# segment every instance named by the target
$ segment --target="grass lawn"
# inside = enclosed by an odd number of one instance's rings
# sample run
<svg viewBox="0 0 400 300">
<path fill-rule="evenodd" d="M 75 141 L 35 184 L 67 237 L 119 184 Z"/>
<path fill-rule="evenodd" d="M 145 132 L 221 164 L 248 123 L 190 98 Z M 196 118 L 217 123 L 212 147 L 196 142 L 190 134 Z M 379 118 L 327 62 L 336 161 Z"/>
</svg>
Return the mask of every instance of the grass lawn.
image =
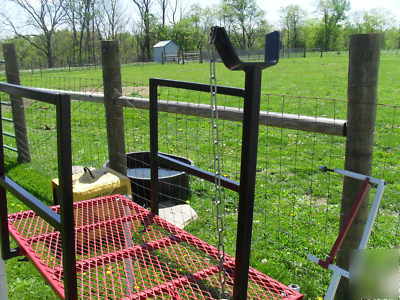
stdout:
<svg viewBox="0 0 400 300">
<path fill-rule="evenodd" d="M 322 174 L 317 170 L 318 166 L 343 167 L 345 138 L 267 127 L 261 127 L 260 132 L 255 215 L 251 265 L 286 284 L 298 283 L 309 300 L 322 295 L 329 279 L 328 274 L 304 259 L 309 252 L 324 257 L 336 235 L 338 220 L 342 177 Z M 337 56 L 284 59 L 276 66 L 264 72 L 262 110 L 344 119 L 346 115 L 347 56 Z M 376 228 L 371 241 L 371 246 L 388 248 L 399 244 L 399 220 L 398 213 L 400 189 L 399 161 L 400 115 L 400 101 L 397 97 L 400 87 L 393 82 L 400 76 L 400 57 L 384 55 L 381 60 L 379 103 L 386 104 L 378 108 L 376 143 L 374 158 L 374 175 L 385 178 L 389 183 Z M 51 204 L 50 181 L 56 174 L 54 111 L 48 105 L 31 102 L 26 111 L 33 162 L 25 165 L 17 165 L 12 155 L 7 156 L 7 173 L 40 198 Z M 198 167 L 212 170 L 212 150 L 209 120 L 173 114 L 160 113 L 160 151 L 191 158 Z M 74 102 L 72 111 L 73 165 L 101 166 L 107 158 L 107 148 L 103 106 L 98 104 Z M 124 66 L 122 70 L 124 86 L 133 86 L 137 89 L 125 89 L 123 93 L 138 96 L 146 96 L 145 88 L 150 77 L 156 77 L 208 83 L 209 64 L 190 63 L 183 65 L 168 64 L 164 65 L 149 64 Z M 30 74 L 23 72 L 22 81 L 25 85 L 72 90 L 101 91 L 102 84 L 101 70 L 56 71 Z M 13 259 L 7 262 L 10 299 L 55 299 L 53 292 L 43 281 L 31 264 Z M 188 231 L 212 244 L 216 245 L 215 212 L 213 204 L 213 185 L 192 178 L 190 185 L 193 193 L 189 201 L 199 215 L 199 219 L 188 226 Z M 238 181 L 239 171 L 241 126 L 238 122 L 219 121 L 219 126 L 222 134 L 223 174 Z M 127 151 L 148 150 L 148 112 L 125 108 L 125 134 Z M 233 256 L 235 251 L 236 195 L 228 192 L 224 194 L 225 204 L 225 250 Z M 163 88 L 160 92 L 163 99 L 205 103 L 209 103 L 209 95 Z M 228 71 L 219 63 L 217 70 L 218 84 L 243 87 L 244 73 Z M 233 97 L 218 97 L 219 105 L 242 107 L 241 100 Z M 23 210 L 23 205 L 12 199 L 9 206 L 11 212 Z M 294 96 L 308 96 L 300 99 Z M 281 94 L 292 96 L 277 96 Z"/>
</svg>

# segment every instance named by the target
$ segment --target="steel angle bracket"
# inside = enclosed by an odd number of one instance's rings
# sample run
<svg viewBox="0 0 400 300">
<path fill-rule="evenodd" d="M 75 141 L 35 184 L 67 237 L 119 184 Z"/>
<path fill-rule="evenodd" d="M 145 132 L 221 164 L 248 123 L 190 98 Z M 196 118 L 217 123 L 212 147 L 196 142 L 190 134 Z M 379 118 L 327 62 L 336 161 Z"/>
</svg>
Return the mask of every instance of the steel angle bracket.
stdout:
<svg viewBox="0 0 400 300">
<path fill-rule="evenodd" d="M 265 42 L 265 55 L 264 62 L 245 62 L 241 61 L 236 52 L 230 40 L 224 27 L 215 26 L 211 28 L 210 39 L 210 43 L 214 45 L 224 64 L 228 69 L 233 70 L 244 70 L 250 67 L 257 67 L 263 69 L 277 64 L 279 60 L 280 42 L 280 34 L 277 30 L 266 35 Z"/>
</svg>

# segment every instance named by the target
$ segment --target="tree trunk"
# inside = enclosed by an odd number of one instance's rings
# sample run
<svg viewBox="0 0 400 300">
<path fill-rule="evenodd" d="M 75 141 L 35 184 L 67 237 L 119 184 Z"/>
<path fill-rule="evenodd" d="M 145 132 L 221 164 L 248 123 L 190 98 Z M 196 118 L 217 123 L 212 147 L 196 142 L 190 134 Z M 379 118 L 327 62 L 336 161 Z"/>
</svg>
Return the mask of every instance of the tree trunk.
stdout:
<svg viewBox="0 0 400 300">
<path fill-rule="evenodd" d="M 84 28 L 82 28 L 80 32 L 79 43 L 79 65 L 82 66 L 83 62 L 83 54 L 82 56 L 83 48 L 83 40 L 84 32 Z"/>
<path fill-rule="evenodd" d="M 47 60 L 48 68 L 52 68 L 54 67 L 53 52 L 51 40 L 52 40 L 52 36 L 53 35 L 50 34 L 46 35 L 46 40 L 47 52 L 46 50 Z"/>
<path fill-rule="evenodd" d="M 72 58 L 73 56 L 72 63 L 75 65 L 77 61 L 77 57 L 76 53 L 78 44 L 77 31 L 75 25 L 73 27 L 73 37 L 72 48 L 73 46 L 72 53 Z"/>
<path fill-rule="evenodd" d="M 147 12 L 146 16 L 145 25 L 145 31 L 144 44 L 145 54 L 147 59 L 150 60 L 151 56 L 150 43 L 150 31 L 149 16 Z"/>
</svg>

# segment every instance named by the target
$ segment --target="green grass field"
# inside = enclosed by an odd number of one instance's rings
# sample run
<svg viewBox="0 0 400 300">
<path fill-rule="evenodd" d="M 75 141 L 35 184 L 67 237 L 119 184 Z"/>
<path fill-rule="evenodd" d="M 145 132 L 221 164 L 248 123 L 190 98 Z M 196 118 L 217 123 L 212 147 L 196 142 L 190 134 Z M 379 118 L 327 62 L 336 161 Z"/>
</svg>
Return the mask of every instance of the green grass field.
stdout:
<svg viewBox="0 0 400 300">
<path fill-rule="evenodd" d="M 322 296 L 330 275 L 305 260 L 308 252 L 322 257 L 328 250 L 335 237 L 337 230 L 342 179 L 338 176 L 322 174 L 317 170 L 318 166 L 343 167 L 345 138 L 261 126 L 260 131 L 256 201 L 251 265 L 286 284 L 298 283 L 309 300 Z M 263 72 L 262 110 L 346 119 L 347 56 L 337 56 L 284 59 L 277 66 Z M 400 87 L 395 81 L 400 75 L 400 57 L 384 55 L 381 60 L 379 84 L 379 104 L 377 122 L 376 146 L 374 156 L 374 175 L 385 178 L 389 183 L 377 224 L 371 242 L 371 246 L 388 248 L 399 245 L 399 211 L 400 191 L 399 176 L 400 101 L 397 97 Z M 56 177 L 54 110 L 48 106 L 40 103 L 30 103 L 26 111 L 33 162 L 26 165 L 17 165 L 13 155 L 7 155 L 7 169 L 9 175 L 47 203 L 51 203 L 50 179 Z M 173 114 L 160 113 L 160 151 L 191 158 L 198 167 L 212 170 L 212 151 L 209 120 Z M 73 161 L 75 165 L 101 166 L 107 158 L 107 147 L 103 105 L 88 103 L 74 102 L 72 111 Z M 122 70 L 124 85 L 124 94 L 145 97 L 148 78 L 155 77 L 208 83 L 209 64 L 190 63 L 185 65 L 159 65 L 153 64 L 124 66 Z M 102 90 L 101 70 L 56 71 L 21 75 L 23 84 L 40 87 L 97 92 Z M 10 299 L 55 299 L 54 293 L 43 281 L 31 264 L 13 259 L 7 262 Z M 212 204 L 214 186 L 192 178 L 191 183 L 192 197 L 188 200 L 199 215 L 199 219 L 188 226 L 188 231 L 212 244 L 216 245 L 215 210 Z M 223 174 L 238 181 L 241 129 L 239 123 L 220 121 L 219 126 L 222 132 Z M 148 150 L 148 111 L 126 108 L 125 113 L 125 134 L 127 151 Z M 225 250 L 233 256 L 235 251 L 236 195 L 225 193 Z M 162 88 L 160 98 L 199 103 L 209 103 L 209 96 L 205 94 Z M 229 71 L 219 64 L 217 70 L 218 84 L 243 87 L 244 73 Z M 218 97 L 219 105 L 242 107 L 241 99 L 230 97 Z M 12 198 L 9 207 L 12 212 L 23 210 L 24 206 Z"/>
</svg>

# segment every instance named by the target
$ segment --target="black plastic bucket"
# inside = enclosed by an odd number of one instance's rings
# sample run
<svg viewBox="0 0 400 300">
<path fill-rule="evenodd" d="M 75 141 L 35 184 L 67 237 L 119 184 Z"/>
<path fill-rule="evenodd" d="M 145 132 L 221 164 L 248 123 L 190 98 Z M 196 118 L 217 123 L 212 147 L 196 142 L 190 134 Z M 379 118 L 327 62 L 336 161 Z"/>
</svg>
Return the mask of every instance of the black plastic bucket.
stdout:
<svg viewBox="0 0 400 300">
<path fill-rule="evenodd" d="M 131 179 L 132 195 L 134 201 L 142 205 L 148 205 L 150 198 L 150 152 L 131 152 L 126 154 L 127 156 L 127 176 Z M 189 196 L 189 180 L 188 175 L 184 172 L 165 166 L 161 162 L 159 169 L 159 180 L 160 184 L 159 201 L 175 201 L 177 202 L 187 200 Z M 188 164 L 193 165 L 192 161 L 188 159 L 163 153 L 165 155 Z M 108 161 L 105 165 L 108 166 Z"/>
</svg>

